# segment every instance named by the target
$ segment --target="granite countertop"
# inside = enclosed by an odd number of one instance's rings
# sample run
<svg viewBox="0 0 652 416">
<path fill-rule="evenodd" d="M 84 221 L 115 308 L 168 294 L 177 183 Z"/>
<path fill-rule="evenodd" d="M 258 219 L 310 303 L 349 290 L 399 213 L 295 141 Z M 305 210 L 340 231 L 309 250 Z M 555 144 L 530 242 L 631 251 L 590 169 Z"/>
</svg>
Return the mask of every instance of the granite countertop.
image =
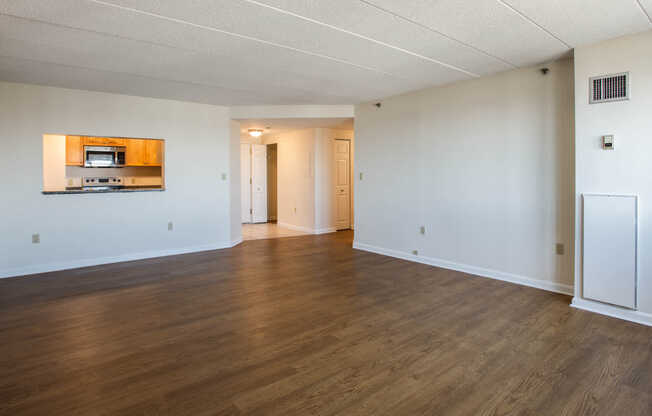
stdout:
<svg viewBox="0 0 652 416">
<path fill-rule="evenodd" d="M 107 193 L 117 193 L 140 192 L 149 192 L 164 191 L 165 189 L 159 186 L 143 186 L 141 187 L 133 187 L 111 188 L 82 188 L 78 187 L 62 188 L 47 188 L 42 190 L 42 194 L 84 194 Z"/>
</svg>

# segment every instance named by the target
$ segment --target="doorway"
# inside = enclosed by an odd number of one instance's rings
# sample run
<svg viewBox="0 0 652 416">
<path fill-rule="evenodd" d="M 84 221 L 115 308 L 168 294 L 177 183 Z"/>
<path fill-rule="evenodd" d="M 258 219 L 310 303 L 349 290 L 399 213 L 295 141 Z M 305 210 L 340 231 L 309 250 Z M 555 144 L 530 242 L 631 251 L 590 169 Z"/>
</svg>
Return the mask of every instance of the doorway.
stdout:
<svg viewBox="0 0 652 416">
<path fill-rule="evenodd" d="M 253 240 L 296 236 L 309 234 L 302 231 L 278 225 L 278 146 L 275 142 L 271 144 L 251 143 L 241 143 L 242 224 L 242 230 L 243 240 Z"/>
<path fill-rule="evenodd" d="M 354 228 L 353 211 L 354 186 L 353 179 L 354 136 L 352 119 L 280 119 L 276 120 L 242 120 L 240 126 L 241 162 L 242 225 L 242 238 L 246 240 L 313 234 L 321 234 Z"/>
</svg>

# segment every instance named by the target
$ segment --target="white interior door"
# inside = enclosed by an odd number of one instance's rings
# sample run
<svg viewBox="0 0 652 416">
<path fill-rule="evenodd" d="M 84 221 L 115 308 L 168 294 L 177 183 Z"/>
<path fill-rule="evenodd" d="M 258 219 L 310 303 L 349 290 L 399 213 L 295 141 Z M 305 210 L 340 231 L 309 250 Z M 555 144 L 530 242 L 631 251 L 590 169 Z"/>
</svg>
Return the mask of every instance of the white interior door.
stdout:
<svg viewBox="0 0 652 416">
<path fill-rule="evenodd" d="M 252 178 L 251 174 L 252 170 L 251 157 L 251 144 L 241 144 L 241 207 L 242 223 L 252 223 L 252 203 L 251 205 L 252 197 L 251 186 Z"/>
<path fill-rule="evenodd" d="M 336 226 L 337 230 L 350 229 L 350 141 L 346 140 L 336 139 L 334 144 L 335 176 L 335 204 Z"/>
<path fill-rule="evenodd" d="M 267 145 L 252 144 L 253 151 L 252 164 L 252 221 L 255 223 L 267 222 L 268 219 L 267 212 Z"/>
</svg>

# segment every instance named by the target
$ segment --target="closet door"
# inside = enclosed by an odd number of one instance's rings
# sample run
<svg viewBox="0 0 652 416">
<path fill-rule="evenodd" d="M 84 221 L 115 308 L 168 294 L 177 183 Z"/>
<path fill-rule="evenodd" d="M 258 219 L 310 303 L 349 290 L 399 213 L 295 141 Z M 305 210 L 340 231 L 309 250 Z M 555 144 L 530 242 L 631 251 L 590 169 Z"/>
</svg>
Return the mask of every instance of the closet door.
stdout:
<svg viewBox="0 0 652 416">
<path fill-rule="evenodd" d="M 350 229 L 350 150 L 350 140 L 335 139 L 334 143 L 335 176 L 334 201 L 335 199 L 336 226 L 337 230 Z"/>
</svg>

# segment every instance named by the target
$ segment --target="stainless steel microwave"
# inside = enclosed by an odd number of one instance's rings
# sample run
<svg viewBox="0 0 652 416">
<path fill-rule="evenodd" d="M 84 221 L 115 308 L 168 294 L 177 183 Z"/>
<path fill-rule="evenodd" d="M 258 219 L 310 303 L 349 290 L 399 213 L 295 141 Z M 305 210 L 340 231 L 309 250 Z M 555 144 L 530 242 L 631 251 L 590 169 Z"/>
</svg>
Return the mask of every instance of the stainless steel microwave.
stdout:
<svg viewBox="0 0 652 416">
<path fill-rule="evenodd" d="M 122 146 L 84 146 L 84 167 L 125 167 L 126 151 L 126 147 Z"/>
</svg>

